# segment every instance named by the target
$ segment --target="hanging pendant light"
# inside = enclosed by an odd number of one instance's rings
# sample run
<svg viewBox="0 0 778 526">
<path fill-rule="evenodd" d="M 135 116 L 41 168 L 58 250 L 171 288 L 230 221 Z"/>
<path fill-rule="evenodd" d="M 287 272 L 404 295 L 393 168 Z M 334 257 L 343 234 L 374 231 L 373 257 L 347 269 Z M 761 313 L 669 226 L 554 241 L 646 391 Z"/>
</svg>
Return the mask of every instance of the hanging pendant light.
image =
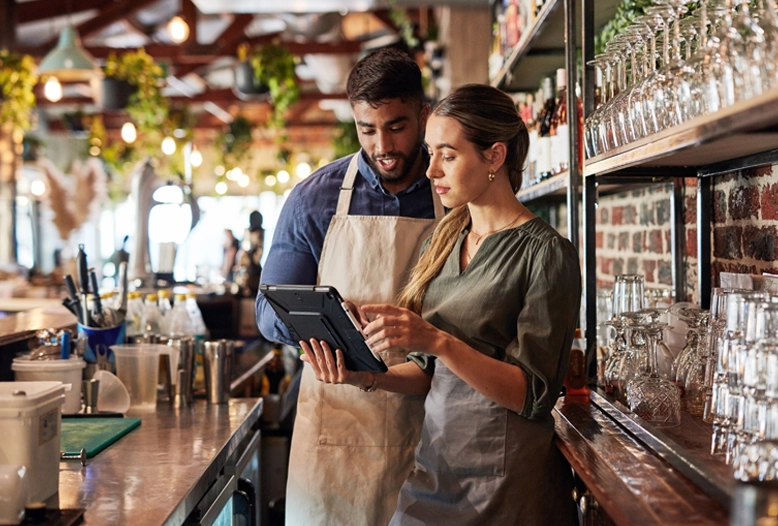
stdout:
<svg viewBox="0 0 778 526">
<path fill-rule="evenodd" d="M 38 67 L 39 73 L 57 77 L 61 81 L 71 82 L 88 81 L 101 73 L 94 60 L 83 48 L 77 31 L 71 26 L 66 26 L 60 34 L 56 47 L 45 56 Z"/>
</svg>

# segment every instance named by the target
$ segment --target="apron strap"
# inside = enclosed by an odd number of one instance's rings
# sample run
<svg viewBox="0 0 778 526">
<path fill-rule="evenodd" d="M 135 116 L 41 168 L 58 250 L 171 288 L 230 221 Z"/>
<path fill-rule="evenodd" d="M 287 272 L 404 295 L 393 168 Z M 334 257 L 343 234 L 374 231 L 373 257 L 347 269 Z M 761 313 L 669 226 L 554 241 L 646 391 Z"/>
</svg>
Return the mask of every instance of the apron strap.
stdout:
<svg viewBox="0 0 778 526">
<path fill-rule="evenodd" d="M 341 216 L 348 215 L 352 196 L 354 188 L 354 184 L 358 170 L 358 158 L 361 154 L 361 150 L 352 157 L 340 189 L 336 212 L 336 216 Z M 434 185 L 430 184 L 434 209 L 434 215 L 435 219 L 439 220 L 443 218 L 445 211 L 439 196 L 435 192 Z"/>
<path fill-rule="evenodd" d="M 354 184 L 358 170 L 358 158 L 361 153 L 361 150 L 352 157 L 350 162 L 341 187 L 340 188 L 339 196 L 335 216 L 347 216 L 350 208 L 351 199 L 354 188 Z"/>
</svg>

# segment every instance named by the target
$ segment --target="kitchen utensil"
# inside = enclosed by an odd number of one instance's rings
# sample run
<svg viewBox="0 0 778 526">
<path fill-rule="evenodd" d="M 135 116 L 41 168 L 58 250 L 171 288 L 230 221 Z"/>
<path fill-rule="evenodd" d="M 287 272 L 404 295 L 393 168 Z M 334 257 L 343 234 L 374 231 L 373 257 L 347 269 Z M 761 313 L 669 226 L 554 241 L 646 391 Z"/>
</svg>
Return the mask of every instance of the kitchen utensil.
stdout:
<svg viewBox="0 0 778 526">
<path fill-rule="evenodd" d="M 100 382 L 100 387 L 97 396 L 97 410 L 100 412 L 124 413 L 130 408 L 130 398 L 126 387 L 118 377 L 109 371 L 103 370 L 97 370 L 92 378 Z"/>
<path fill-rule="evenodd" d="M 94 413 L 98 411 L 97 406 L 98 397 L 100 381 L 97 379 L 92 378 L 92 379 L 83 380 L 84 412 L 88 414 Z"/>
<path fill-rule="evenodd" d="M 88 301 L 87 297 L 89 293 L 89 277 L 88 272 L 87 257 L 84 250 L 84 245 L 80 243 L 77 255 L 77 263 L 79 282 L 81 297 L 80 297 L 82 312 L 82 324 L 86 326 L 92 326 L 89 313 Z"/>
<path fill-rule="evenodd" d="M 234 342 L 230 340 L 223 339 L 216 341 L 205 342 L 203 351 L 204 361 L 206 392 L 206 397 L 209 404 L 220 404 L 228 402 L 230 394 L 230 389 L 232 365 L 234 350 Z"/>
</svg>

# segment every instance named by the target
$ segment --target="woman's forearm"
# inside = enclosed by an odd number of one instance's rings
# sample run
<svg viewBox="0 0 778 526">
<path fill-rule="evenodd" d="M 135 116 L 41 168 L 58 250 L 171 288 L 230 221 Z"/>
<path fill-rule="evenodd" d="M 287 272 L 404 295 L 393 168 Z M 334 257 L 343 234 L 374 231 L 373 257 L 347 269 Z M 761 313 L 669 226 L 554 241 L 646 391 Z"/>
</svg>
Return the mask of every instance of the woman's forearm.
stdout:
<svg viewBox="0 0 778 526">
<path fill-rule="evenodd" d="M 431 379 L 418 365 L 412 362 L 406 362 L 390 367 L 386 373 L 375 373 L 376 388 L 391 392 L 412 395 L 425 395 L 429 390 Z M 363 385 L 364 389 L 371 385 Z"/>
</svg>

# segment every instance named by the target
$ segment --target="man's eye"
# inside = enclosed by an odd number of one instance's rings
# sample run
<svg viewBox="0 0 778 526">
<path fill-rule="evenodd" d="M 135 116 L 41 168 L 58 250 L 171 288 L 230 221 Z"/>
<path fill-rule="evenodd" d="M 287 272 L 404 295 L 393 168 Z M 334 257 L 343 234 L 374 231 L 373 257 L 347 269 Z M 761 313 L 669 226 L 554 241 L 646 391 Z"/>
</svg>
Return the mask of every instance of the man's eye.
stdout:
<svg viewBox="0 0 778 526">
<path fill-rule="evenodd" d="M 375 132 L 375 130 L 369 129 L 363 129 L 359 132 L 363 135 L 373 135 Z"/>
<path fill-rule="evenodd" d="M 389 129 L 394 133 L 397 133 L 403 131 L 405 127 L 403 126 L 401 127 L 393 127 Z"/>
</svg>

